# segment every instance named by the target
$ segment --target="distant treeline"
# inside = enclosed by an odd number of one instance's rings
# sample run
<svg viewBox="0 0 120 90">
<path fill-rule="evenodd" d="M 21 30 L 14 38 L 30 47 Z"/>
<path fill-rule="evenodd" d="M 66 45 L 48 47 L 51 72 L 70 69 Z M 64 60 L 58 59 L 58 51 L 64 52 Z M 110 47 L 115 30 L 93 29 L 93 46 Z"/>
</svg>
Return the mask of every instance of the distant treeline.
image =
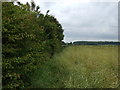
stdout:
<svg viewBox="0 0 120 90">
<path fill-rule="evenodd" d="M 76 42 L 71 43 L 73 42 L 67 43 L 65 44 L 67 45 L 120 45 L 120 42 L 116 42 L 108 41 L 74 41 Z"/>
</svg>

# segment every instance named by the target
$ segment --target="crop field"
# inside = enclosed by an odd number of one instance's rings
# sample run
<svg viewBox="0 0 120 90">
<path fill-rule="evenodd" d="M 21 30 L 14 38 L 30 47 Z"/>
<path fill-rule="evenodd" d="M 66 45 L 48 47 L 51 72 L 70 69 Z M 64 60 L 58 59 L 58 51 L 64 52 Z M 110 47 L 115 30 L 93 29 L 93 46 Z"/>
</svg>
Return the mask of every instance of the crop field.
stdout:
<svg viewBox="0 0 120 90">
<path fill-rule="evenodd" d="M 117 88 L 118 86 L 118 46 L 112 46 L 108 45 L 96 46 L 79 45 L 77 46 L 70 46 L 63 49 L 63 51 L 58 54 L 55 55 L 54 58 L 40 65 L 39 71 L 38 69 L 33 77 L 34 77 L 32 81 L 32 86 L 30 87 L 47 88 Z"/>
</svg>

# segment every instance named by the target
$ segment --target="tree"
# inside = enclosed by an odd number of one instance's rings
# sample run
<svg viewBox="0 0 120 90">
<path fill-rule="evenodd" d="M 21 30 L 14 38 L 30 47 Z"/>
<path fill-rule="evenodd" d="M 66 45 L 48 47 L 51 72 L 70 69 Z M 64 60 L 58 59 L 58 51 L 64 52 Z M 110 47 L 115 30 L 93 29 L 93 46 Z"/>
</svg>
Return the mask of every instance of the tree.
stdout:
<svg viewBox="0 0 120 90">
<path fill-rule="evenodd" d="M 3 13 L 2 18 L 3 16 L 2 30 L 3 30 L 2 34 L 2 38 L 3 44 L 2 43 L 3 53 L 2 52 L 3 60 L 3 83 L 3 87 L 11 88 L 24 87 L 30 86 L 30 76 L 35 69 L 37 69 L 40 64 L 40 63 L 45 62 L 45 61 L 50 59 L 54 54 L 54 53 L 58 51 L 62 44 L 63 34 L 63 30 L 61 25 L 57 20 L 56 18 L 50 15 L 48 15 L 48 11 L 45 16 L 44 14 L 40 13 L 39 9 L 40 7 L 35 5 L 35 4 L 32 0 L 31 5 L 31 7 L 29 3 L 23 4 L 19 2 L 18 1 L 18 5 L 14 5 L 14 3 L 12 2 L 5 2 L 1 5 L 3 5 Z"/>
</svg>

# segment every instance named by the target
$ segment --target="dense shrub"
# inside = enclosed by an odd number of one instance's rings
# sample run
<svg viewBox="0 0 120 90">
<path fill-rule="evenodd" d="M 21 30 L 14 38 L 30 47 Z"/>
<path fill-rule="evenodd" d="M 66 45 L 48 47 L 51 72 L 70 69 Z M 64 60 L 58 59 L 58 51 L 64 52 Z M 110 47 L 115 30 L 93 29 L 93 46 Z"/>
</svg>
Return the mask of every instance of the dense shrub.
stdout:
<svg viewBox="0 0 120 90">
<path fill-rule="evenodd" d="M 18 5 L 16 5 L 12 2 L 6 2 L 2 3 L 2 12 L 3 10 L 2 19 L 3 17 L 2 24 L 2 49 L 2 54 L 3 60 L 2 64 L 3 70 L 3 78 L 2 76 L 3 82 L 3 87 L 6 88 L 13 88 L 26 87 L 31 85 L 30 77 L 29 77 L 34 70 L 38 68 L 38 65 L 43 62 L 50 59 L 54 54 L 54 53 L 59 51 L 61 47 L 62 43 L 62 40 L 64 36 L 63 34 L 63 30 L 61 25 L 54 16 L 49 15 L 48 12 L 50 11 L 47 11 L 46 15 L 42 14 L 39 10 L 39 6 L 36 6 L 34 2 L 31 2 L 31 4 L 27 3 L 25 5 L 18 2 L 17 1 Z"/>
</svg>

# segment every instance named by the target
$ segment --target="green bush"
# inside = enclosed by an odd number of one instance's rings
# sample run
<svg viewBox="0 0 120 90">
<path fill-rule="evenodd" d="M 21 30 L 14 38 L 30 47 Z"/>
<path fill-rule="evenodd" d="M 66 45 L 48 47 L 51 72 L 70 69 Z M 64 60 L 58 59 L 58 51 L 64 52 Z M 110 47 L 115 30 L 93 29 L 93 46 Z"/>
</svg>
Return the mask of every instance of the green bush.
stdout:
<svg viewBox="0 0 120 90">
<path fill-rule="evenodd" d="M 40 13 L 39 8 L 39 6 L 36 6 L 34 2 L 31 2 L 31 6 L 29 3 L 23 4 L 19 3 L 21 2 L 16 2 L 19 4 L 15 6 L 13 2 L 3 2 L 2 5 L 2 10 L 3 12 L 2 16 L 3 20 L 2 27 L 2 42 L 3 40 L 2 46 L 3 50 L 2 52 L 3 62 L 2 60 L 3 67 L 2 65 L 3 71 L 3 78 L 2 76 L 3 82 L 3 88 L 18 88 L 27 87 L 31 85 L 31 79 L 30 77 L 34 71 L 38 68 L 39 64 L 44 62 L 48 60 L 53 56 L 55 52 L 58 52 L 61 47 L 63 36 L 63 30 L 61 25 L 57 20 L 57 19 L 50 15 L 48 15 L 48 11 L 45 16 L 44 14 Z"/>
</svg>

